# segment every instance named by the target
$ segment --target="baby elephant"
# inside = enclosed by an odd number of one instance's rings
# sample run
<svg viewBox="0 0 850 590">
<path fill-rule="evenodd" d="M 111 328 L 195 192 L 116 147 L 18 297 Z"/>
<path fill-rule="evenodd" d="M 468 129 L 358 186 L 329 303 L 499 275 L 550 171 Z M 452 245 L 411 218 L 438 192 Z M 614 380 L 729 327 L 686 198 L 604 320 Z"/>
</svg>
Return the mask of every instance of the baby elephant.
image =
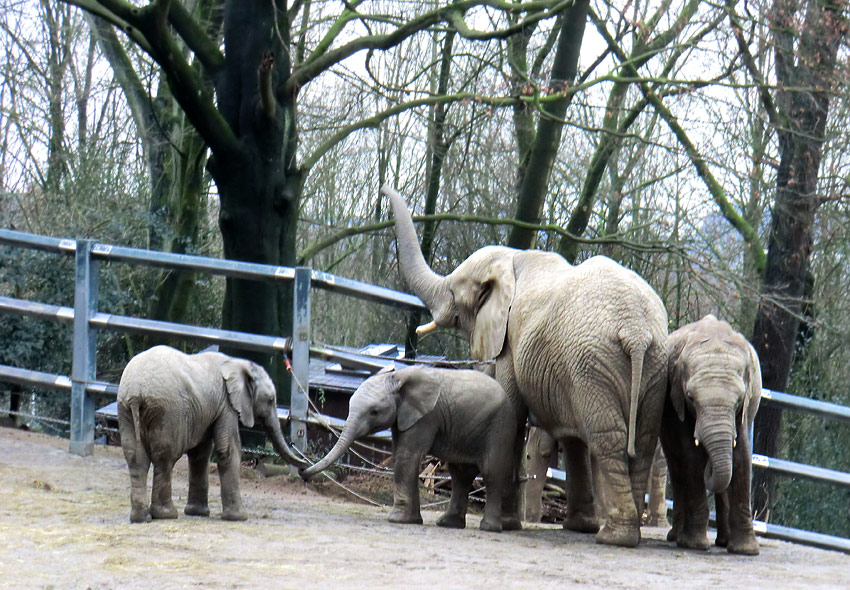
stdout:
<svg viewBox="0 0 850 590">
<path fill-rule="evenodd" d="M 394 504 L 389 520 L 396 523 L 422 523 L 419 504 L 418 477 L 422 459 L 429 453 L 447 462 L 452 480 L 451 499 L 447 511 L 437 522 L 438 526 L 464 529 L 468 495 L 477 474 L 482 472 L 486 488 L 486 505 L 480 529 L 499 532 L 505 528 L 519 528 L 519 522 L 502 522 L 502 499 L 512 481 L 512 457 L 516 430 L 514 409 L 502 388 L 495 380 L 479 371 L 429 368 L 415 366 L 393 371 L 382 371 L 363 382 L 351 397 L 348 417 L 339 440 L 325 458 L 301 473 L 305 481 L 327 468 L 346 452 L 356 439 L 382 429 L 392 428 L 394 455 Z"/>
<path fill-rule="evenodd" d="M 208 464 L 213 446 L 216 451 L 221 484 L 222 518 L 226 520 L 244 520 L 246 516 L 243 510 L 239 490 L 239 469 L 241 454 L 239 423 L 251 428 L 257 421 L 264 426 L 276 451 L 290 463 L 304 468 L 283 437 L 277 415 L 275 388 L 266 371 L 255 363 L 214 352 L 187 355 L 168 346 L 156 346 L 133 357 L 124 370 L 119 384 L 118 417 L 122 448 L 129 468 L 131 484 L 131 523 L 178 517 L 172 501 L 172 468 L 183 454 L 189 454 L 189 481 L 188 502 L 184 511 L 187 515 L 208 516 Z M 151 462 L 154 466 L 151 504 L 148 508 L 146 489 L 147 477 Z"/>
<path fill-rule="evenodd" d="M 759 360 L 752 346 L 726 323 L 709 315 L 699 321 L 686 325 L 668 336 L 668 390 L 660 439 L 668 462 L 673 498 L 673 526 L 667 537 L 682 547 L 708 550 L 709 544 L 706 534 L 709 516 L 706 489 L 714 493 L 717 512 L 717 545 L 726 547 L 728 552 L 753 555 L 760 553 L 753 529 L 750 496 L 751 461 L 749 432 L 759 405 L 762 387 Z"/>
</svg>

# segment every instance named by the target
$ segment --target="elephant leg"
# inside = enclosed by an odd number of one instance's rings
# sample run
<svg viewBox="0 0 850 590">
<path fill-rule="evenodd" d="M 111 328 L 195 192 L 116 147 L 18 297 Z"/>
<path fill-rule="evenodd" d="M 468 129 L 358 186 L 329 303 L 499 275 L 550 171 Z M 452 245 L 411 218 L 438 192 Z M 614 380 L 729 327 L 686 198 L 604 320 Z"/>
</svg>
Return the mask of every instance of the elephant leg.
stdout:
<svg viewBox="0 0 850 590">
<path fill-rule="evenodd" d="M 649 501 L 647 521 L 648 526 L 667 526 L 667 505 L 665 496 L 667 479 L 667 463 L 660 444 L 656 448 L 655 453 L 653 457 L 649 483 Z"/>
<path fill-rule="evenodd" d="M 130 497 L 131 506 L 130 521 L 135 523 L 151 521 L 151 516 L 147 493 L 147 480 L 151 463 L 148 453 L 142 444 L 137 442 L 134 428 L 131 420 L 125 420 L 123 416 L 119 414 L 119 426 L 122 434 L 121 439 L 122 450 L 126 460 L 130 477 L 131 488 Z"/>
<path fill-rule="evenodd" d="M 447 510 L 436 522 L 437 526 L 460 529 L 465 528 L 466 523 L 465 519 L 468 505 L 468 496 L 471 490 L 474 479 L 478 472 L 477 466 L 467 464 L 449 463 L 448 467 L 451 477 L 451 498 Z"/>
<path fill-rule="evenodd" d="M 527 411 L 519 412 L 522 417 L 518 420 L 513 438 L 504 444 L 510 445 L 511 451 L 506 457 L 493 459 L 492 467 L 486 467 L 498 472 L 504 472 L 505 467 L 504 462 L 510 462 L 510 470 L 507 476 L 509 478 L 502 491 L 500 512 L 501 530 L 522 530 L 522 524 L 520 514 L 520 475 L 525 448 L 525 428 Z"/>
<path fill-rule="evenodd" d="M 196 447 L 188 451 L 189 469 L 189 483 L 187 504 L 184 510 L 185 515 L 202 516 L 209 516 L 210 512 L 208 502 L 209 478 L 209 461 L 212 448 L 212 438 L 207 438 Z"/>
<path fill-rule="evenodd" d="M 243 509 L 240 491 L 240 470 L 241 452 L 238 428 L 233 417 L 234 424 L 229 426 L 216 428 L 215 445 L 220 482 L 222 509 L 222 520 L 241 521 L 246 520 L 247 516 Z"/>
<path fill-rule="evenodd" d="M 705 464 L 705 457 L 699 458 L 695 457 L 696 453 L 692 452 L 689 462 L 682 479 L 681 494 L 676 496 L 675 501 L 682 504 L 681 519 L 681 525 L 677 533 L 676 542 L 679 547 L 703 550 L 707 550 L 710 545 L 706 533 L 708 526 L 709 510 L 703 475 Z"/>
<path fill-rule="evenodd" d="M 640 541 L 640 527 L 639 517 L 635 503 L 628 468 L 628 464 L 622 451 L 625 445 L 618 446 L 620 450 L 597 455 L 598 465 L 603 478 L 607 497 L 608 511 L 604 525 L 597 534 L 596 539 L 597 543 L 631 547 L 637 546 Z"/>
<path fill-rule="evenodd" d="M 753 527 L 750 494 L 751 457 L 747 432 L 739 433 L 737 446 L 733 449 L 733 470 L 731 482 L 727 491 L 728 503 L 728 542 L 726 546 L 728 552 L 737 554 L 754 555 L 759 555 L 759 545 L 755 535 Z"/>
<path fill-rule="evenodd" d="M 396 447 L 394 473 L 393 508 L 389 517 L 389 522 L 405 524 L 422 524 L 423 520 L 421 516 L 418 485 L 418 479 L 421 462 L 425 453 L 408 449 L 400 444 Z"/>
<path fill-rule="evenodd" d="M 570 437 L 562 441 L 565 455 L 567 484 L 567 512 L 563 525 L 565 529 L 582 533 L 597 533 L 599 526 L 595 510 L 590 459 L 587 445 L 579 439 Z"/>
<path fill-rule="evenodd" d="M 155 519 L 176 519 L 178 514 L 172 500 L 172 472 L 175 461 L 163 456 L 154 461 L 153 483 L 152 487 L 151 516 Z"/>
<path fill-rule="evenodd" d="M 525 449 L 526 425 L 528 418 L 528 410 L 518 389 L 511 355 L 505 354 L 496 362 L 495 373 L 495 378 L 502 386 L 514 409 L 514 437 L 512 441 L 508 441 L 512 449 L 512 469 L 511 473 L 512 483 L 504 492 L 502 496 L 501 519 L 503 530 L 521 530 L 522 526 L 520 513 L 521 493 L 521 474 Z"/>
</svg>

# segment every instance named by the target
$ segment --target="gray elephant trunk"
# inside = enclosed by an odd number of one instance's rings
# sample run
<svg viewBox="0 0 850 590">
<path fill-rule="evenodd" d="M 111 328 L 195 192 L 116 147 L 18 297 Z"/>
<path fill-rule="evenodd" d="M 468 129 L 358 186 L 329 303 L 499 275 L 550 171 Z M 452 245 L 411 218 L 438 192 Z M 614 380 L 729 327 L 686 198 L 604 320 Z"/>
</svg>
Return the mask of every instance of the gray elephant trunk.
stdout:
<svg viewBox="0 0 850 590">
<path fill-rule="evenodd" d="M 410 213 L 400 195 L 393 189 L 385 185 L 381 190 L 389 197 L 393 211 L 398 247 L 398 255 L 400 270 L 408 286 L 436 316 L 438 311 L 445 306 L 451 300 L 450 293 L 445 277 L 434 273 L 423 257 L 416 234 Z"/>
<path fill-rule="evenodd" d="M 704 445 L 708 458 L 704 474 L 705 487 L 712 493 L 719 493 L 727 489 L 731 480 L 732 470 L 732 456 L 735 433 L 734 413 L 730 411 L 721 412 L 703 412 L 696 424 L 695 435 L 700 444 Z"/>
<path fill-rule="evenodd" d="M 357 429 L 349 417 L 338 440 L 334 446 L 323 459 L 312 466 L 305 469 L 300 472 L 301 477 L 306 481 L 310 481 L 311 478 L 328 468 L 342 456 L 351 446 L 361 433 Z"/>
<path fill-rule="evenodd" d="M 266 420 L 265 424 L 267 433 L 269 436 L 275 451 L 290 464 L 300 469 L 306 467 L 306 463 L 300 460 L 286 441 L 281 430 L 279 421 L 275 415 Z"/>
</svg>

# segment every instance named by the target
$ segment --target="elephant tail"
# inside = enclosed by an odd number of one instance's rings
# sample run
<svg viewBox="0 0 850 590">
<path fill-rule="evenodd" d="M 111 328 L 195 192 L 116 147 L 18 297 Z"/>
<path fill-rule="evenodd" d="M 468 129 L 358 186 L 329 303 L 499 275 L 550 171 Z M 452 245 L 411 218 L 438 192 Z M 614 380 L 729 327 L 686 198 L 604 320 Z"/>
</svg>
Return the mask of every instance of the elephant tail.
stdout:
<svg viewBox="0 0 850 590">
<path fill-rule="evenodd" d="M 140 400 L 137 398 L 132 398 L 129 403 L 129 407 L 131 412 L 137 447 L 141 444 L 140 414 Z"/>
<path fill-rule="evenodd" d="M 635 444 L 637 425 L 637 414 L 640 397 L 643 368 L 646 352 L 650 344 L 651 336 L 648 334 L 639 336 L 635 335 L 625 337 L 621 336 L 621 341 L 624 349 L 631 361 L 631 381 L 629 407 L 628 440 L 627 452 L 629 457 L 634 458 L 636 454 Z"/>
</svg>

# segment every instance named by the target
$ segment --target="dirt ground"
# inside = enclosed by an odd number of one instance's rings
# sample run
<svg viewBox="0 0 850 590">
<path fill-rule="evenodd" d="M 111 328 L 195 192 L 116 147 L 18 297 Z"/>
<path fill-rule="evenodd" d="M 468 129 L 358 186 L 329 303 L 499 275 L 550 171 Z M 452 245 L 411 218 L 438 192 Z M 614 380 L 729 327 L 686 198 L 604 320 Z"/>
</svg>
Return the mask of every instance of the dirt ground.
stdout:
<svg viewBox="0 0 850 590">
<path fill-rule="evenodd" d="M 732 556 L 716 548 L 706 553 L 680 550 L 664 541 L 664 528 L 643 528 L 643 543 L 634 550 L 595 545 L 592 536 L 566 532 L 556 525 L 527 525 L 523 531 L 497 534 L 479 532 L 477 516 L 469 515 L 466 530 L 444 530 L 433 525 L 440 512 L 423 510 L 425 526 L 393 525 L 385 521 L 389 509 L 346 500 L 322 486 L 309 485 L 289 476 L 264 477 L 244 467 L 242 497 L 251 519 L 241 523 L 221 522 L 217 477 L 211 476 L 211 519 L 182 516 L 187 489 L 185 459 L 177 465 L 174 484 L 175 502 L 181 510 L 180 519 L 133 525 L 129 523 L 129 479 L 120 448 L 97 446 L 93 457 L 81 458 L 68 454 L 65 440 L 0 427 L 0 587 L 54 589 L 281 588 L 363 589 L 417 587 L 480 588 L 491 584 L 498 588 L 717 588 L 726 585 L 755 588 L 850 588 L 850 555 L 762 539 L 760 557 Z"/>
</svg>

